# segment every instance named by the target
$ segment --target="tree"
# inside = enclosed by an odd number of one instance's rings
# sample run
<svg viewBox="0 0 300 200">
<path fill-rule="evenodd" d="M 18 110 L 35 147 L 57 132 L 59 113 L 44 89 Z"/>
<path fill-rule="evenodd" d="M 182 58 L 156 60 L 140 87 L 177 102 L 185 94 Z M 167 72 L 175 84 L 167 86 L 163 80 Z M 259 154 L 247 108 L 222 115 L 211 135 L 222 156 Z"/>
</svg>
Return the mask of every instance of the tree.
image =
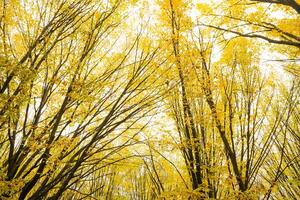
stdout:
<svg viewBox="0 0 300 200">
<path fill-rule="evenodd" d="M 148 199 L 299 199 L 299 62 L 299 2 L 290 0 L 208 1 L 204 3 L 182 0 L 158 0 L 154 2 L 126 0 L 97 1 L 93 0 L 66 0 L 14 1 L 2 0 L 0 7 L 0 199 L 113 199 Z"/>
<path fill-rule="evenodd" d="M 17 4 L 3 2 L 5 9 L 16 8 L 16 12 L 10 11 L 18 19 L 19 29 L 15 32 L 9 31 L 7 25 L 4 30 L 8 31 L 3 43 L 10 41 L 10 48 L 6 50 L 7 54 L 4 68 L 1 72 L 1 133 L 2 143 L 1 147 L 2 161 L 1 171 L 5 173 L 1 179 L 4 189 L 1 194 L 1 198 L 38 199 L 42 198 L 53 199 L 58 199 L 68 190 L 76 191 L 78 185 L 89 183 L 89 177 L 100 170 L 119 160 L 112 157 L 124 149 L 136 143 L 134 139 L 146 122 L 139 122 L 145 117 L 150 114 L 158 95 L 158 88 L 149 88 L 158 81 L 153 75 L 159 64 L 155 64 L 153 60 L 157 59 L 157 49 L 149 47 L 147 53 L 139 47 L 141 33 L 137 34 L 133 41 L 122 49 L 114 50 L 114 43 L 122 44 L 114 34 L 119 33 L 121 27 L 122 15 L 125 2 L 117 1 L 100 4 L 92 1 L 61 1 L 55 5 L 53 0 L 40 2 L 24 2 Z M 93 195 L 96 191 L 90 191 L 88 195 Z M 27 8 L 34 12 L 29 15 Z M 26 55 L 19 55 L 24 51 Z M 20 43 L 20 37 L 24 44 Z M 126 134 L 125 138 L 121 137 Z"/>
<path fill-rule="evenodd" d="M 167 14 L 172 35 L 170 43 L 173 49 L 174 59 L 174 64 L 177 68 L 179 89 L 171 96 L 171 103 L 175 118 L 181 138 L 182 149 L 193 185 L 192 189 L 201 191 L 204 180 L 208 181 L 208 197 L 224 196 L 239 197 L 256 198 L 267 190 L 260 186 L 263 180 L 261 173 L 276 142 L 274 138 L 280 137 L 282 131 L 280 121 L 287 108 L 272 102 L 277 98 L 272 75 L 263 75 L 259 66 L 259 54 L 260 48 L 255 44 L 251 44 L 250 40 L 242 38 L 231 39 L 224 47 L 219 45 L 218 41 L 223 42 L 222 31 L 212 26 L 199 27 L 195 30 L 193 26 L 185 28 L 191 24 L 184 20 L 186 9 L 181 1 L 176 1 L 176 6 L 172 7 L 174 1 L 170 1 Z M 210 162 L 216 155 L 222 155 L 222 153 L 226 155 L 228 166 L 227 176 L 234 177 L 232 187 L 227 194 L 218 194 L 218 182 L 214 182 L 210 175 L 215 167 L 224 165 L 221 158 L 219 162 Z M 212 149 L 216 150 L 215 146 L 219 141 L 223 144 L 225 150 L 219 149 L 212 154 Z M 219 48 L 221 48 L 221 58 L 215 60 Z M 218 170 L 219 183 L 225 182 Z M 215 145 L 208 149 L 205 144 L 211 142 Z M 279 106 L 280 110 L 276 115 L 272 112 Z M 217 131 L 217 141 L 215 137 L 214 127 Z M 207 173 L 203 172 L 206 167 L 208 167 Z M 240 192 L 237 192 L 236 183 Z"/>
</svg>

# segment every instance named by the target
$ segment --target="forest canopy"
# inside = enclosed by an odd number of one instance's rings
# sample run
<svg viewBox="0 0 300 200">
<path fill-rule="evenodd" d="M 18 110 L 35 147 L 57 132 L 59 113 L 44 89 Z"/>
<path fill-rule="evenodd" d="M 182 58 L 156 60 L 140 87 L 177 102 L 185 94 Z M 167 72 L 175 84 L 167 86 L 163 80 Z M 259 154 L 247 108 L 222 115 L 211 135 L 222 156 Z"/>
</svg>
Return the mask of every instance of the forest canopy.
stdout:
<svg viewBox="0 0 300 200">
<path fill-rule="evenodd" d="M 264 199 L 300 199 L 300 10 L 300 0 L 78 0 L 0 0 L 0 199 L 7 200 L 59 200 L 156 200 L 237 199 L 244 200 Z"/>
</svg>

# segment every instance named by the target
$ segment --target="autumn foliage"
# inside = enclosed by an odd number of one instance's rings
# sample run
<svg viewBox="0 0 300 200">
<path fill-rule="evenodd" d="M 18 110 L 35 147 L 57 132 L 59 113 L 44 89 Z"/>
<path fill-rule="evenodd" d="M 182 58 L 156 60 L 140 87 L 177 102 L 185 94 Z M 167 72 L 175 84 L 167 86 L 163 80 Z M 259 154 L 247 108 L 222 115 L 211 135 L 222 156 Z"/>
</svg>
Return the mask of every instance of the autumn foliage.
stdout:
<svg viewBox="0 0 300 200">
<path fill-rule="evenodd" d="M 147 200 L 162 199 L 166 200 L 221 199 L 300 199 L 300 68 L 299 64 L 300 48 L 300 2 L 296 0 L 223 0 L 202 1 L 192 0 L 101 0 L 1 0 L 0 11 L 0 199 L 15 200 L 99 199 L 114 200 L 120 199 Z"/>
</svg>

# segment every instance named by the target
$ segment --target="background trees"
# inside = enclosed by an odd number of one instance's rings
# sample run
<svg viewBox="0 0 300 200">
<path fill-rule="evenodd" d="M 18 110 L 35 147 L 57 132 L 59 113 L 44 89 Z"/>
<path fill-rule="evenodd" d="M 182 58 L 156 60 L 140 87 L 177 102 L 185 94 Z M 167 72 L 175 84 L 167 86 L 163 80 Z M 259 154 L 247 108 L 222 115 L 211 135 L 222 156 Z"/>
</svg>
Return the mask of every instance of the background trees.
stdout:
<svg viewBox="0 0 300 200">
<path fill-rule="evenodd" d="M 299 20 L 298 3 L 294 1 L 214 1 L 204 4 L 181 0 L 161 0 L 151 3 L 147 1 L 115 1 L 71 0 L 13 1 L 3 0 L 1 4 L 0 35 L 0 191 L 1 199 L 192 199 L 283 199 L 299 199 L 299 193 L 299 50 Z"/>
</svg>

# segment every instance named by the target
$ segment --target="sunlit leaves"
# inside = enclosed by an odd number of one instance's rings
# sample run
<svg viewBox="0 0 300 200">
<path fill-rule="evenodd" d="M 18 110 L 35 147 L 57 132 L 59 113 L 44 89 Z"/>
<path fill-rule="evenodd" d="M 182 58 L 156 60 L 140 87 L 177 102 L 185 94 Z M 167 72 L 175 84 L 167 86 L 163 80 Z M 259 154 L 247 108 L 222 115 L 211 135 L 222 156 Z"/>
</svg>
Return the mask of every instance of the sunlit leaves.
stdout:
<svg viewBox="0 0 300 200">
<path fill-rule="evenodd" d="M 141 1 L 131 0 L 121 1 L 69 0 L 13 1 L 3 0 L 0 6 L 0 199 L 110 199 L 231 199 L 286 198 L 297 199 L 299 192 L 299 133 L 299 72 L 298 68 L 299 46 L 299 17 L 288 1 L 275 3 L 263 1 L 199 1 L 173 0 Z"/>
</svg>

